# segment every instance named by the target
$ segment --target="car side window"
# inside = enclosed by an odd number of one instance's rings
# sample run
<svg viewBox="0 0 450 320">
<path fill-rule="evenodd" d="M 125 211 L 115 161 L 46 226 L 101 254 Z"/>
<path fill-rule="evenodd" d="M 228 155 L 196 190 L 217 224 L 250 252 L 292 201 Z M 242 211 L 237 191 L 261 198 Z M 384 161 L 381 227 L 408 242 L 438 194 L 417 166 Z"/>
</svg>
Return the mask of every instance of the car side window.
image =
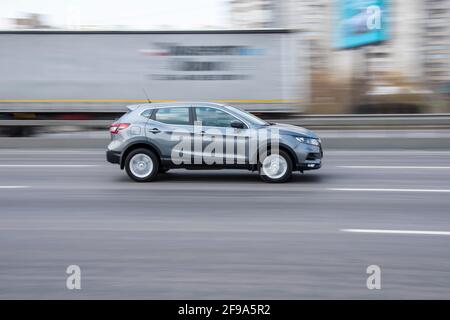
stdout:
<svg viewBox="0 0 450 320">
<path fill-rule="evenodd" d="M 141 113 L 141 116 L 148 118 L 150 118 L 153 112 L 153 109 L 149 109 L 145 110 L 145 111 Z"/>
<path fill-rule="evenodd" d="M 173 108 L 162 108 L 157 110 L 154 116 L 154 120 L 160 122 L 168 124 L 177 125 L 189 125 L 190 123 L 189 111 L 189 107 L 177 107 Z"/>
<path fill-rule="evenodd" d="M 221 127 L 231 127 L 231 123 L 234 121 L 241 121 L 233 116 L 223 111 L 214 108 L 204 107 L 195 107 L 197 121 L 201 122 L 202 126 Z"/>
</svg>

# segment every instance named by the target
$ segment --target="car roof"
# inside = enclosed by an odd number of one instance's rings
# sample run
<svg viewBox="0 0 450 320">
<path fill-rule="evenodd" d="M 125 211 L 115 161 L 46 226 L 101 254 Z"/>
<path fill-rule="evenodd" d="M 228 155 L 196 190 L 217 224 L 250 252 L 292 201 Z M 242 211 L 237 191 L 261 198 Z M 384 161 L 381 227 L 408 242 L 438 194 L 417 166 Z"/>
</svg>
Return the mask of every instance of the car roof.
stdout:
<svg viewBox="0 0 450 320">
<path fill-rule="evenodd" d="M 204 102 L 192 102 L 186 101 L 188 102 L 166 102 L 148 103 L 136 105 L 133 105 L 127 106 L 130 110 L 134 110 L 139 109 L 139 110 L 155 108 L 164 107 L 182 107 L 194 105 L 197 106 L 201 106 L 222 107 L 226 107 L 226 105 L 218 103 Z"/>
</svg>

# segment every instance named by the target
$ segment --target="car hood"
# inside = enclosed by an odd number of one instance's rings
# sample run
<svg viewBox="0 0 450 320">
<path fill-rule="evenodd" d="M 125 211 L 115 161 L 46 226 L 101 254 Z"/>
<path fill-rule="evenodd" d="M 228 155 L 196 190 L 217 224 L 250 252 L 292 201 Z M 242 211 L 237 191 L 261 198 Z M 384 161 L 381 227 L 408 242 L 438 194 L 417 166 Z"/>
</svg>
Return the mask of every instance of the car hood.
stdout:
<svg viewBox="0 0 450 320">
<path fill-rule="evenodd" d="M 271 130 L 272 129 L 274 128 L 279 130 L 280 134 L 281 135 L 285 134 L 286 135 L 291 135 L 307 137 L 312 138 L 318 138 L 317 134 L 314 133 L 314 132 L 302 127 L 287 124 L 275 123 L 270 126 Z"/>
</svg>

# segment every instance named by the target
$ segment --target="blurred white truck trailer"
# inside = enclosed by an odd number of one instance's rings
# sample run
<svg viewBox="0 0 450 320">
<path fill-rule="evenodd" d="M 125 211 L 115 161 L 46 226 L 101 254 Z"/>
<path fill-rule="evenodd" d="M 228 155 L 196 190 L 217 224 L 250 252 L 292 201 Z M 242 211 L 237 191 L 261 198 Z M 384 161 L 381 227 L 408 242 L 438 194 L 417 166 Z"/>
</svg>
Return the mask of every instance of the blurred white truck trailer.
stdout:
<svg viewBox="0 0 450 320">
<path fill-rule="evenodd" d="M 18 31 L 0 32 L 0 112 L 115 112 L 124 111 L 127 104 L 145 102 L 144 88 L 152 101 L 217 101 L 241 106 L 254 111 L 302 111 L 308 100 L 308 55 L 301 33 L 283 29 L 254 30 L 122 32 Z"/>
</svg>

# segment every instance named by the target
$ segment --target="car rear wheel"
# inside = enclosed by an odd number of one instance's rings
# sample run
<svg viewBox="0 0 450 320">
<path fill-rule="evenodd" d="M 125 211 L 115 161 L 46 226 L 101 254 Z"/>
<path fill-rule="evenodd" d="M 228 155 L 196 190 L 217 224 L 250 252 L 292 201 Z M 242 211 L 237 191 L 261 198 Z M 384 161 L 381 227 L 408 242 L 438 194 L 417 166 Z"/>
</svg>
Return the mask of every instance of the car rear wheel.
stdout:
<svg viewBox="0 0 450 320">
<path fill-rule="evenodd" d="M 285 182 L 292 176 L 293 164 L 290 156 L 284 151 L 281 150 L 277 153 L 269 154 L 260 161 L 259 170 L 260 176 L 263 181 L 271 183 L 280 183 Z"/>
<path fill-rule="evenodd" d="M 156 176 L 158 172 L 159 162 L 157 157 L 152 151 L 145 149 L 136 149 L 131 152 L 126 158 L 125 167 L 127 173 L 132 180 L 139 182 L 145 182 L 153 180 Z"/>
</svg>

